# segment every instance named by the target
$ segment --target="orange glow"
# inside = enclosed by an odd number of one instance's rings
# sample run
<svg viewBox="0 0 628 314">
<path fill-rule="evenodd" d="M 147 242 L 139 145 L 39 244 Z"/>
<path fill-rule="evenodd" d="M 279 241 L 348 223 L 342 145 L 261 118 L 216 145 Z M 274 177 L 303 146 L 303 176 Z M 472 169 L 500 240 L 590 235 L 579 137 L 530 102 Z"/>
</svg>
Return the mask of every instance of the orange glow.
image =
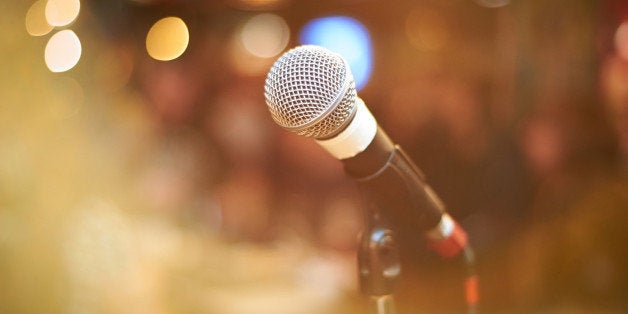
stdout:
<svg viewBox="0 0 628 314">
<path fill-rule="evenodd" d="M 184 21 L 177 17 L 167 17 L 158 21 L 152 26 L 147 35 L 146 42 L 146 48 L 149 55 L 156 60 L 165 61 L 169 61 L 177 58 L 183 54 L 189 43 L 189 34 L 188 29 Z"/>
</svg>

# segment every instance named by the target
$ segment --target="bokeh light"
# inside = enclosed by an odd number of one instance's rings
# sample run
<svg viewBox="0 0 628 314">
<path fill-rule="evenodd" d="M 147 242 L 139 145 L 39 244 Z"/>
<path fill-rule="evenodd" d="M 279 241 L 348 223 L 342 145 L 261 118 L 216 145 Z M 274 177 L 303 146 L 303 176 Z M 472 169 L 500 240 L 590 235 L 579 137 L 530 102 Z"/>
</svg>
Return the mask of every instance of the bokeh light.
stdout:
<svg viewBox="0 0 628 314">
<path fill-rule="evenodd" d="M 433 10 L 425 9 L 413 9 L 407 17 L 405 22 L 406 34 L 411 45 L 420 50 L 427 51 L 439 51 L 446 47 L 449 37 L 448 25 L 442 16 Z"/>
<path fill-rule="evenodd" d="M 76 34 L 71 30 L 62 30 L 51 37 L 48 42 L 45 49 L 45 61 L 48 68 L 53 72 L 63 72 L 72 69 L 78 62 L 81 56 L 82 50 L 81 42 Z"/>
<path fill-rule="evenodd" d="M 42 36 L 48 34 L 54 27 L 48 23 L 45 15 L 46 1 L 44 0 L 39 0 L 33 3 L 27 12 L 25 22 L 26 29 L 28 33 L 32 36 Z"/>
<path fill-rule="evenodd" d="M 78 15 L 80 11 L 80 0 L 47 0 L 45 11 L 45 15 L 48 22 L 51 25 L 59 27 L 68 25 L 75 20 Z"/>
<path fill-rule="evenodd" d="M 253 16 L 242 25 L 239 32 L 231 38 L 229 45 L 229 60 L 234 70 L 240 74 L 246 76 L 254 76 L 266 74 L 273 62 L 275 57 L 285 49 L 289 41 L 290 35 L 290 30 L 286 22 L 282 17 L 272 14 L 265 13 Z"/>
<path fill-rule="evenodd" d="M 49 25 L 44 14 L 48 0 L 4 1 L 0 35 L 3 78 L 0 91 L 4 105 L 0 107 L 0 313 L 301 313 L 365 313 L 372 304 L 359 290 L 358 236 L 367 224 L 360 187 L 343 173 L 342 165 L 314 142 L 277 127 L 263 102 L 264 78 L 279 54 L 297 44 L 313 19 L 343 18 L 360 24 L 372 56 L 372 75 L 360 93 L 386 129 L 425 173 L 431 185 L 466 231 L 475 250 L 482 294 L 481 310 L 488 312 L 623 313 L 627 309 L 628 251 L 625 224 L 628 214 L 628 0 L 588 1 L 439 0 L 365 1 L 225 0 L 221 1 L 159 0 L 80 1 L 80 12 L 65 19 L 64 26 Z M 398 220 L 398 244 L 412 246 L 403 250 L 404 268 L 400 312 L 463 313 L 465 268 L 458 261 L 441 262 L 409 231 L 415 224 Z M 189 34 L 186 50 L 171 62 L 154 60 L 145 47 L 152 24 L 169 15 L 183 19 Z M 341 35 L 345 26 L 341 23 L 316 34 L 342 47 L 356 39 Z M 363 47 L 345 49 L 344 56 L 364 52 Z M 359 68 L 352 62 L 353 71 L 361 88 Z M 51 0 L 53 5 L 77 3 Z"/>
<path fill-rule="evenodd" d="M 618 55 L 623 59 L 628 60 L 628 21 L 624 21 L 618 28 L 615 33 L 614 40 L 615 47 Z"/>
<path fill-rule="evenodd" d="M 252 55 L 251 52 L 246 49 L 238 35 L 229 42 L 229 53 L 228 51 L 229 62 L 236 73 L 245 76 L 258 76 L 265 75 L 270 67 L 271 67 L 274 60 L 273 58 L 263 58 Z"/>
<path fill-rule="evenodd" d="M 177 17 L 166 17 L 156 22 L 150 29 L 146 38 L 146 48 L 149 55 L 156 60 L 165 61 L 169 61 L 177 58 L 185 52 L 189 43 L 189 34 L 187 26 L 181 18 Z"/>
<path fill-rule="evenodd" d="M 306 24 L 300 34 L 300 42 L 303 44 L 309 44 L 318 45 L 324 47 L 340 54 L 348 61 L 358 90 L 365 86 L 369 79 L 372 68 L 372 51 L 371 40 L 367 28 L 360 22 L 352 18 L 344 16 L 333 16 L 315 19 Z"/>
<path fill-rule="evenodd" d="M 274 14 L 265 13 L 254 16 L 246 22 L 241 32 L 240 36 L 243 46 L 252 54 L 258 57 L 267 58 L 276 56 L 285 49 L 288 43 L 290 35 L 290 31 L 288 26 L 284 19 Z"/>
</svg>

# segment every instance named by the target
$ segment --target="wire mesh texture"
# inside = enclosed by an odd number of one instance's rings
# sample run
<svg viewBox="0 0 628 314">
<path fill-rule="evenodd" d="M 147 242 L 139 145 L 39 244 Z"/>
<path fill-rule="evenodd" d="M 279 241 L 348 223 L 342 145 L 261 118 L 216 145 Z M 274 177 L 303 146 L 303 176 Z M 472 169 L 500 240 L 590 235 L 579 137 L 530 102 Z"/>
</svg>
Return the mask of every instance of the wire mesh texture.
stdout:
<svg viewBox="0 0 628 314">
<path fill-rule="evenodd" d="M 299 135 L 321 139 L 330 137 L 338 133 L 351 119 L 355 112 L 355 101 L 357 97 L 354 80 L 347 63 L 340 55 L 321 47 L 310 45 L 305 45 L 293 49 L 287 52 L 276 61 L 268 73 L 265 83 L 265 95 L 266 103 L 273 119 L 281 126 Z"/>
</svg>

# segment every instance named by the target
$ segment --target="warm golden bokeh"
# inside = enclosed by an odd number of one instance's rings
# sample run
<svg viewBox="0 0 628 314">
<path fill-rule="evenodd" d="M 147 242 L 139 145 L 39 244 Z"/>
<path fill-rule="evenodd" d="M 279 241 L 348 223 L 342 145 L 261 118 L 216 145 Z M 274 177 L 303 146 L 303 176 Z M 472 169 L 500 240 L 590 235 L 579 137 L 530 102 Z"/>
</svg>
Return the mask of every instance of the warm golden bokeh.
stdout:
<svg viewBox="0 0 628 314">
<path fill-rule="evenodd" d="M 290 37 L 290 30 L 284 19 L 277 15 L 264 13 L 253 17 L 246 22 L 243 27 L 240 35 L 242 43 L 248 52 L 257 57 L 266 58 L 273 57 L 277 55 L 285 49 Z"/>
<path fill-rule="evenodd" d="M 45 61 L 48 68 L 53 72 L 64 72 L 70 70 L 77 64 L 81 57 L 82 51 L 81 43 L 77 35 L 71 30 L 63 30 L 56 33 L 49 39 L 45 49 Z"/>
<path fill-rule="evenodd" d="M 187 26 L 181 18 L 177 17 L 166 17 L 156 22 L 150 29 L 146 37 L 146 48 L 149 55 L 156 60 L 165 61 L 169 61 L 177 58 L 185 52 L 189 43 L 189 34 Z"/>
<path fill-rule="evenodd" d="M 29 34 L 33 36 L 42 36 L 48 34 L 54 27 L 48 23 L 45 15 L 45 11 L 47 0 L 39 0 L 32 4 L 28 11 L 26 15 L 25 23 L 26 29 Z"/>
<path fill-rule="evenodd" d="M 80 10 L 80 0 L 46 0 L 45 15 L 48 22 L 51 25 L 59 27 L 65 26 L 71 23 L 78 17 Z"/>
<path fill-rule="evenodd" d="M 624 0 L 557 0 L 535 1 L 489 0 L 347 0 L 343 1 L 249 0 L 201 1 L 181 0 L 0 0 L 0 70 L 0 313 L 233 314 L 360 314 L 369 312 L 369 300 L 360 289 L 356 244 L 369 212 L 355 181 L 345 175 L 342 164 L 314 142 L 277 127 L 264 104 L 264 79 L 279 54 L 305 41 L 307 25 L 328 18 L 352 19 L 365 29 L 362 33 L 343 32 L 341 27 L 321 28 L 316 35 L 347 46 L 353 36 L 366 36 L 372 53 L 372 74 L 359 94 L 381 125 L 418 165 L 451 214 L 464 227 L 475 250 L 480 291 L 479 313 L 626 313 L 628 271 L 628 2 Z M 399 313 L 466 313 L 463 290 L 465 271 L 458 260 L 443 260 L 425 247 L 420 230 L 401 236 L 407 226 L 402 221 L 391 227 L 400 233 L 401 276 L 393 294 Z"/>
</svg>

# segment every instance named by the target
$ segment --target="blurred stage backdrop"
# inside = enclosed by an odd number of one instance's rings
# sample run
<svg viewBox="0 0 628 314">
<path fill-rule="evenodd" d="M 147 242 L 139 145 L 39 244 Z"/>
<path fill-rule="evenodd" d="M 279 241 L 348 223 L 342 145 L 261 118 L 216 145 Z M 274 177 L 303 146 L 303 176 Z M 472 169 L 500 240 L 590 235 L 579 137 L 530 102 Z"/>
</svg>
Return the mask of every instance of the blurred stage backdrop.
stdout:
<svg viewBox="0 0 628 314">
<path fill-rule="evenodd" d="M 274 124 L 264 104 L 263 89 L 266 72 L 281 53 L 304 42 L 325 45 L 345 55 L 354 71 L 360 94 L 392 138 L 402 145 L 427 175 L 430 184 L 468 232 L 476 252 L 481 285 L 481 308 L 490 313 L 626 313 L 628 307 L 628 4 L 622 0 L 599 1 L 443 0 L 351 0 L 329 1 L 264 0 L 2 0 L 0 10 L 0 313 L 366 313 L 368 306 L 358 289 L 355 253 L 358 235 L 363 226 L 362 204 L 354 183 L 344 175 L 341 164 L 310 140 L 288 133 Z M 396 293 L 399 313 L 454 313 L 463 311 L 461 265 L 440 259 L 420 245 L 402 250 L 405 271 Z"/>
</svg>

